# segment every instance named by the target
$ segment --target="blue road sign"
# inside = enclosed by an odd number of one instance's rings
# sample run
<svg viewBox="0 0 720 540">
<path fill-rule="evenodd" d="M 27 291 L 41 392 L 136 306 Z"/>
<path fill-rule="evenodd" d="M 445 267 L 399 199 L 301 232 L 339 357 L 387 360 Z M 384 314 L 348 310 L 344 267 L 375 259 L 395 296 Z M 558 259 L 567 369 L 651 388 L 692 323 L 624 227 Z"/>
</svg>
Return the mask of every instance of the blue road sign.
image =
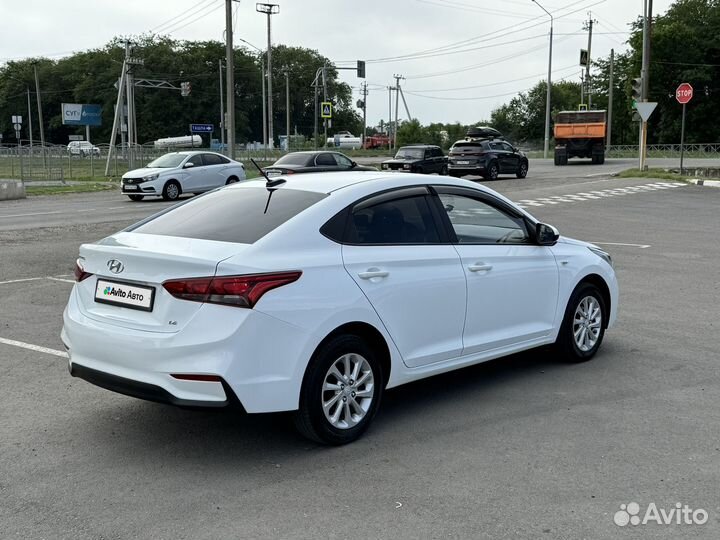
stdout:
<svg viewBox="0 0 720 540">
<path fill-rule="evenodd" d="M 190 129 L 191 133 L 212 133 L 214 130 L 214 124 L 190 124 Z"/>
<path fill-rule="evenodd" d="M 95 126 L 100 126 L 102 119 L 102 109 L 100 105 L 84 104 L 76 104 L 62 103 L 62 123 L 66 125 Z"/>
</svg>

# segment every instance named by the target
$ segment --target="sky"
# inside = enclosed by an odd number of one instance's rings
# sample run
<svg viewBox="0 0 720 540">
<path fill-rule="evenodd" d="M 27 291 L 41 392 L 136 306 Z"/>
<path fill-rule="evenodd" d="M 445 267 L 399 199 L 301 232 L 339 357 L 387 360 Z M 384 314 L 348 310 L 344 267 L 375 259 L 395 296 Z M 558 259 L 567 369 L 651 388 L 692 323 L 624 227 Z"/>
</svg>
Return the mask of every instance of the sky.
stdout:
<svg viewBox="0 0 720 540">
<path fill-rule="evenodd" d="M 400 81 L 410 114 L 424 123 L 456 121 L 467 124 L 490 118 L 490 112 L 547 77 L 550 18 L 533 0 L 267 0 L 279 4 L 279 14 L 272 16 L 272 43 L 315 49 L 339 66 L 352 68 L 357 60 L 366 60 L 367 110 L 369 126 L 388 119 L 388 86 L 394 85 L 396 74 L 406 78 Z M 59 58 L 78 51 L 101 47 L 116 36 L 129 36 L 152 32 L 188 40 L 224 40 L 225 0 L 31 0 L 0 0 L 0 62 L 40 56 Z M 627 49 L 629 24 L 643 13 L 643 0 L 537 0 L 554 18 L 552 80 L 580 81 L 579 51 L 588 46 L 588 32 L 583 28 L 590 18 L 594 21 L 591 58 L 608 56 L 613 47 L 617 53 Z M 267 44 L 267 18 L 255 10 L 255 2 L 244 0 L 234 2 L 234 32 L 237 46 L 240 38 L 265 51 Z M 339 71 L 340 77 L 353 88 L 355 102 L 360 96 L 360 80 L 352 70 Z M 654 14 L 665 13 L 671 0 L 654 0 Z M 399 118 L 408 118 L 401 101 Z"/>
</svg>

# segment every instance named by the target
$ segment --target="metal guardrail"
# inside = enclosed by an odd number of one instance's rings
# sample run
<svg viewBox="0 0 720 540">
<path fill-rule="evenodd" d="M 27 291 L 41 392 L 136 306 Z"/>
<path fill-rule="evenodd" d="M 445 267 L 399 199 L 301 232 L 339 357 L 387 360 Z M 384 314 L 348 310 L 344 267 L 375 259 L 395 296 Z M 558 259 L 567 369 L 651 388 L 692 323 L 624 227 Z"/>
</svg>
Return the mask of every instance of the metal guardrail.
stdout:
<svg viewBox="0 0 720 540">
<path fill-rule="evenodd" d="M 696 144 L 684 144 L 684 151 L 686 156 L 714 158 L 720 157 L 720 143 L 706 143 Z M 681 148 L 680 144 L 657 144 L 653 145 L 647 145 L 647 152 L 650 157 L 665 157 L 672 158 L 679 157 L 681 152 Z M 608 157 L 636 157 L 639 152 L 639 145 L 610 145 L 607 150 Z"/>
</svg>

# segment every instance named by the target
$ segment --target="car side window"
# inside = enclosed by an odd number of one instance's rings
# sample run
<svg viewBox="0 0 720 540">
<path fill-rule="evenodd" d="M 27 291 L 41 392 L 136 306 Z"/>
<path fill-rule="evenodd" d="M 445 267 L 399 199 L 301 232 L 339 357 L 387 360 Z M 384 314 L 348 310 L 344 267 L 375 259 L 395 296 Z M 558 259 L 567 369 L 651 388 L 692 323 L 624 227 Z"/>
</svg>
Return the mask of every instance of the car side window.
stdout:
<svg viewBox="0 0 720 540">
<path fill-rule="evenodd" d="M 193 163 L 194 168 L 195 167 L 199 167 L 203 165 L 202 155 L 201 154 L 197 154 L 197 155 L 192 156 L 186 161 L 186 165 L 189 163 Z"/>
<path fill-rule="evenodd" d="M 501 143 L 504 150 L 509 152 L 514 153 L 515 151 L 515 149 L 509 144 L 504 142 L 502 143 Z"/>
<path fill-rule="evenodd" d="M 498 142 L 490 142 L 489 145 L 492 150 L 497 150 L 501 151 L 505 150 L 503 147 L 502 143 Z"/>
<path fill-rule="evenodd" d="M 524 244 L 530 241 L 526 226 L 523 220 L 509 215 L 496 207 L 481 200 L 456 194 L 439 194 L 438 196 L 457 237 L 458 243 L 463 244 Z"/>
<path fill-rule="evenodd" d="M 424 151 L 424 159 L 427 160 L 431 158 L 432 156 L 432 151 L 428 149 Z"/>
<path fill-rule="evenodd" d="M 346 168 L 351 168 L 352 164 L 351 160 L 340 154 L 332 154 L 338 166 Z"/>
<path fill-rule="evenodd" d="M 218 156 L 214 154 L 208 154 L 210 153 L 202 155 L 204 165 L 217 165 L 222 164 L 222 161 L 219 156 Z"/>
<path fill-rule="evenodd" d="M 442 149 L 438 148 L 437 148 L 433 150 L 433 153 L 435 157 L 443 157 L 443 154 Z"/>
<path fill-rule="evenodd" d="M 335 166 L 338 164 L 332 154 L 328 153 L 322 153 L 316 156 L 315 163 L 318 166 Z"/>
<path fill-rule="evenodd" d="M 429 207 L 427 196 L 423 195 L 416 195 L 381 202 L 375 205 L 366 206 L 360 205 L 352 211 L 350 222 L 348 239 L 351 243 L 360 244 L 392 244 L 396 245 L 413 244 L 431 244 L 440 242 L 440 237 L 436 224 Z"/>
</svg>

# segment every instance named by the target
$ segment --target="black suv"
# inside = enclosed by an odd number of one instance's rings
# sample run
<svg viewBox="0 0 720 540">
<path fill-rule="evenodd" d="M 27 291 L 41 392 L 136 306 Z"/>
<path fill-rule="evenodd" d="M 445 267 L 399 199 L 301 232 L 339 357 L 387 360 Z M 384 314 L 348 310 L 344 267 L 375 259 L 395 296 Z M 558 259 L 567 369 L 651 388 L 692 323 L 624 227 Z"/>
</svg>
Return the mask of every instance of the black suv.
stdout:
<svg viewBox="0 0 720 540">
<path fill-rule="evenodd" d="M 500 174 L 514 174 L 519 178 L 525 178 L 528 172 L 528 160 L 524 153 L 516 148 L 506 141 L 495 139 L 483 139 L 467 137 L 466 139 L 458 141 L 452 146 L 449 152 L 449 174 L 454 177 L 461 177 L 467 175 L 482 175 L 485 179 L 496 180 Z"/>
<path fill-rule="evenodd" d="M 421 173 L 438 173 L 442 175 L 448 175 L 448 159 L 444 154 L 440 147 L 433 145 L 411 145 L 401 147 L 397 152 L 394 158 L 382 162 L 382 170 L 388 170 Z"/>
</svg>

